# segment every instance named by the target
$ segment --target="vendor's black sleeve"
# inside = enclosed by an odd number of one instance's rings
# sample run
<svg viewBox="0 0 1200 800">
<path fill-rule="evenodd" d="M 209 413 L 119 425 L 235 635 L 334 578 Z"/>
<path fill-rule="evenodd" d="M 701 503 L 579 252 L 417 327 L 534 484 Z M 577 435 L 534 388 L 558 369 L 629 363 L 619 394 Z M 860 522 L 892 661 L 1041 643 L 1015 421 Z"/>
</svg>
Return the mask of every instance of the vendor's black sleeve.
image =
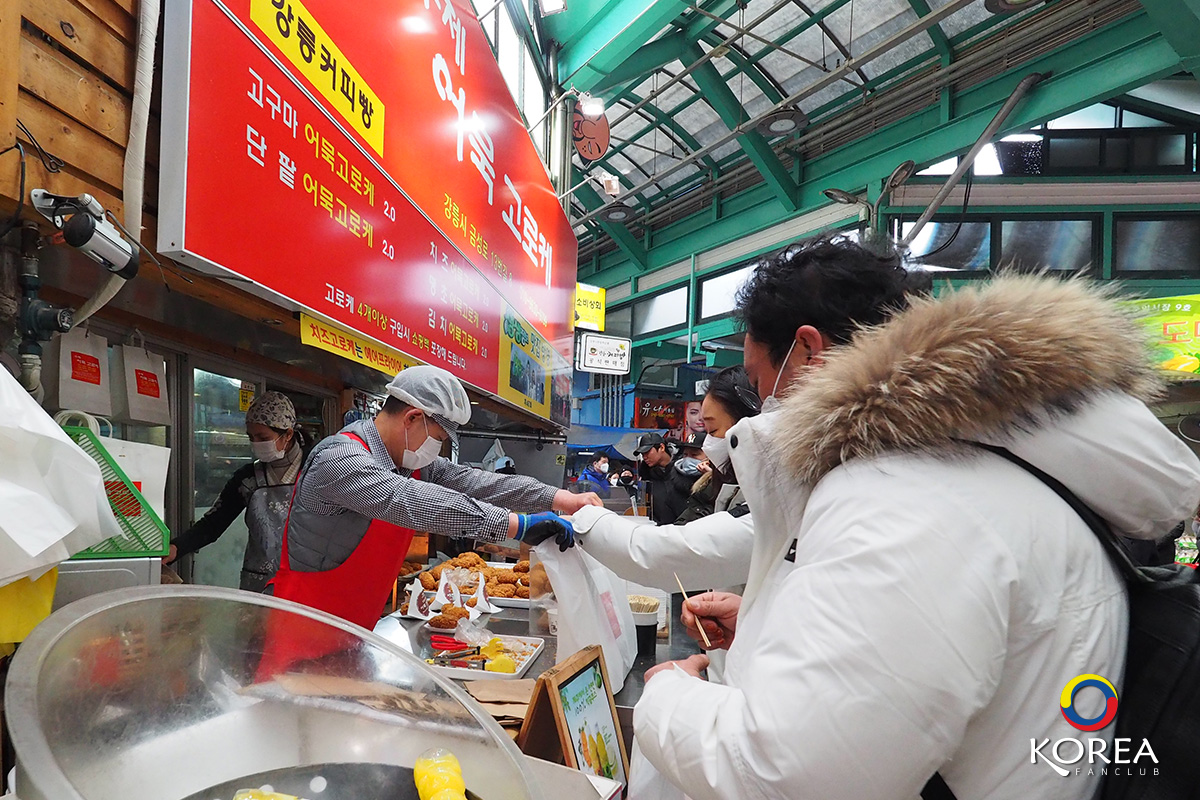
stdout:
<svg viewBox="0 0 1200 800">
<path fill-rule="evenodd" d="M 248 464 L 236 471 L 223 488 L 216 502 L 205 515 L 173 542 L 177 548 L 179 557 L 196 551 L 214 542 L 227 530 L 229 526 L 246 508 L 246 497 L 242 490 L 243 483 L 252 475 L 253 464 Z"/>
</svg>

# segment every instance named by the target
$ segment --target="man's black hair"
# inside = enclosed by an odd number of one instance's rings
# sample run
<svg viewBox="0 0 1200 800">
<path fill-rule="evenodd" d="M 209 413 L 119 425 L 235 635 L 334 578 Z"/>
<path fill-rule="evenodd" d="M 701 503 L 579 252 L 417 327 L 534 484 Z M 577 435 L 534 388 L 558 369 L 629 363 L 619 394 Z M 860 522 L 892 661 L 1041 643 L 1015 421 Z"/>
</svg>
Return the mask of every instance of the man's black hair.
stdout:
<svg viewBox="0 0 1200 800">
<path fill-rule="evenodd" d="M 386 397 L 380 413 L 387 415 L 394 415 L 401 414 L 413 407 L 393 396 L 390 395 Z"/>
<path fill-rule="evenodd" d="M 603 459 L 608 461 L 609 457 L 606 453 L 602 452 L 596 452 L 592 457 L 590 461 L 591 464 L 595 464 Z"/>
<path fill-rule="evenodd" d="M 901 266 L 901 259 L 891 248 L 884 254 L 874 252 L 843 235 L 833 234 L 798 241 L 759 264 L 737 295 L 735 317 L 749 335 L 766 346 L 773 365 L 782 362 L 794 340 L 797 327 L 810 324 L 836 344 L 848 343 L 857 327 L 878 324 L 906 304 L 906 294 L 928 288 L 921 284 L 925 276 L 911 275 Z"/>
<path fill-rule="evenodd" d="M 743 366 L 737 365 L 720 370 L 711 378 L 705 396 L 715 399 L 735 421 L 759 414 L 762 405 L 750 382 Z"/>
</svg>

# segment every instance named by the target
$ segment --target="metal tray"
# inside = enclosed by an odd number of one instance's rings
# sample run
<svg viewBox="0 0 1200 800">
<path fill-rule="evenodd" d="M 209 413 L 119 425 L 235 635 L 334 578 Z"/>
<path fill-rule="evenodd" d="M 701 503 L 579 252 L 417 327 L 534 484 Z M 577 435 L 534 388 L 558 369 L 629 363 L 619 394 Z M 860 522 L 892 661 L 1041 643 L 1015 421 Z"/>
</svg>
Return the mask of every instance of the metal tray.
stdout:
<svg viewBox="0 0 1200 800">
<path fill-rule="evenodd" d="M 362 763 L 334 763 L 276 769 L 225 782 L 188 796 L 185 800 L 231 800 L 238 791 L 269 786 L 274 792 L 293 795 L 302 798 L 317 798 L 325 800 L 418 800 L 419 796 L 414 782 L 412 769 L 394 765 Z M 479 800 L 478 796 L 469 790 L 465 793 L 469 800 Z"/>
<path fill-rule="evenodd" d="M 455 667 L 449 667 L 430 665 L 433 670 L 444 676 L 460 680 L 514 680 L 522 678 L 541 653 L 545 645 L 545 640 L 538 637 L 499 635 L 496 637 L 505 640 L 515 640 L 530 644 L 535 644 L 535 650 L 517 669 L 515 673 L 503 673 Z M 320 800 L 329 800 L 324 797 Z"/>
</svg>

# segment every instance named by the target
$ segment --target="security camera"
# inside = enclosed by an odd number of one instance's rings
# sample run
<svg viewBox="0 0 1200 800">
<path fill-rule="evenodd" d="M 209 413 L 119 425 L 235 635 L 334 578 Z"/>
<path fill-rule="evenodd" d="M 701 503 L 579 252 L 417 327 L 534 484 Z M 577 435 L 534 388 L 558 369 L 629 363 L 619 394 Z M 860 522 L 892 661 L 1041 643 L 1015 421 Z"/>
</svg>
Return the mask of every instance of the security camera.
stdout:
<svg viewBox="0 0 1200 800">
<path fill-rule="evenodd" d="M 74 197 L 55 195 L 41 189 L 33 189 L 30 196 L 33 206 L 60 230 L 66 243 L 76 248 L 111 272 L 127 280 L 137 276 L 139 246 L 125 237 L 106 217 L 105 210 L 94 197 L 85 193 Z"/>
</svg>

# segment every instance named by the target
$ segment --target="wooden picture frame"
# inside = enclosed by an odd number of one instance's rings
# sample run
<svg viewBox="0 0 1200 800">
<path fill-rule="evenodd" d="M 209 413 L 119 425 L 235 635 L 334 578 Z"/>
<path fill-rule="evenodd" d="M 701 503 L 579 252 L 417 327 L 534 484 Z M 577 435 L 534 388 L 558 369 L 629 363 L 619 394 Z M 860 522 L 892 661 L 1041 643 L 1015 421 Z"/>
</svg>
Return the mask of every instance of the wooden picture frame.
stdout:
<svg viewBox="0 0 1200 800">
<path fill-rule="evenodd" d="M 526 716 L 517 739 L 518 747 L 528 755 L 563 764 L 588 774 L 606 777 L 627 786 L 629 764 L 601 646 L 591 645 L 570 656 L 538 677 Z"/>
</svg>

